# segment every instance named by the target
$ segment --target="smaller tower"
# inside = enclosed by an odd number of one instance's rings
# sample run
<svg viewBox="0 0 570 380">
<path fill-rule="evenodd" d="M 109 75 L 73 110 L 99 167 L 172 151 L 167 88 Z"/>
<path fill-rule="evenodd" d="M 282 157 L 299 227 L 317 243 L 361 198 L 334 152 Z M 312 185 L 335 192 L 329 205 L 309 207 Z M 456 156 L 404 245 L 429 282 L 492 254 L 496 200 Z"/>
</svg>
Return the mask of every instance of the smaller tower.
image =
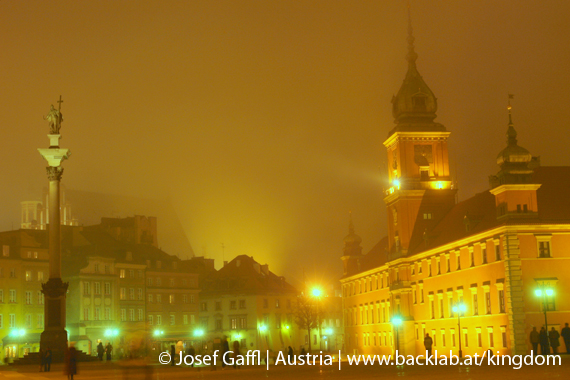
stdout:
<svg viewBox="0 0 570 380">
<path fill-rule="evenodd" d="M 507 147 L 500 152 L 497 157 L 497 164 L 501 167 L 496 176 L 490 176 L 489 180 L 491 189 L 490 191 L 495 197 L 498 218 L 513 217 L 536 217 L 538 212 L 537 197 L 536 192 L 541 185 L 532 183 L 532 179 L 535 167 L 539 165 L 539 159 L 532 156 L 528 150 L 518 145 L 517 134 L 512 121 L 512 107 L 509 100 L 513 99 L 513 94 L 509 94 L 508 109 L 508 114 L 509 120 L 507 132 Z"/>
<path fill-rule="evenodd" d="M 363 241 L 359 236 L 355 234 L 354 227 L 352 220 L 351 214 L 350 212 L 349 229 L 349 233 L 344 239 L 344 243 L 343 256 L 340 258 L 343 260 L 344 270 L 344 276 L 348 275 L 358 272 L 360 269 L 360 259 L 363 257 L 362 252 L 362 248 L 359 244 Z"/>
</svg>

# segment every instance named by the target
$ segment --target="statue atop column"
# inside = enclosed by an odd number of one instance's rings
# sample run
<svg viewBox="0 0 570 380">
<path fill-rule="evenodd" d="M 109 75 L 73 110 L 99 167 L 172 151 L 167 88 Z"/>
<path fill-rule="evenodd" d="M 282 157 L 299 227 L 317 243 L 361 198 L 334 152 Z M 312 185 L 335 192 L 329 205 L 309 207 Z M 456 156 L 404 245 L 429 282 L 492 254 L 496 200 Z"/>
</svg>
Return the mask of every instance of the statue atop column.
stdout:
<svg viewBox="0 0 570 380">
<path fill-rule="evenodd" d="M 61 104 L 63 101 L 60 95 L 60 99 L 58 101 L 59 105 L 58 109 L 54 109 L 53 103 L 49 112 L 43 119 L 48 121 L 50 128 L 50 134 L 54 135 L 58 134 L 61 127 L 61 123 L 63 122 L 63 117 L 61 113 Z"/>
</svg>

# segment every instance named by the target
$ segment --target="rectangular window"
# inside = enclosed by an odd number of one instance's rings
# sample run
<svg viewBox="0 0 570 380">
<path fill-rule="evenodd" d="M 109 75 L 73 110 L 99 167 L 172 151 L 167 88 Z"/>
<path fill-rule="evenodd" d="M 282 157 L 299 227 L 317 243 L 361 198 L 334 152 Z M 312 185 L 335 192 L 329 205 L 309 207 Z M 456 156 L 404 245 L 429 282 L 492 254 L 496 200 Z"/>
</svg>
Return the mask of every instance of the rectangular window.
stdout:
<svg viewBox="0 0 570 380">
<path fill-rule="evenodd" d="M 488 333 L 489 347 L 492 348 L 494 347 L 494 336 L 493 331 L 492 329 L 488 329 Z"/>
<path fill-rule="evenodd" d="M 0 303 L 4 303 L 4 296 L 3 291 L 4 290 L 0 289 Z"/>
<path fill-rule="evenodd" d="M 32 303 L 32 292 L 30 291 L 26 291 L 25 294 L 25 304 L 27 305 L 31 305 Z"/>
<path fill-rule="evenodd" d="M 105 295 L 110 295 L 111 293 L 111 284 L 108 282 L 107 281 L 104 285 L 105 291 Z"/>
<path fill-rule="evenodd" d="M 130 300 L 134 300 L 135 298 L 135 289 L 133 288 L 129 288 L 129 298 Z"/>
<path fill-rule="evenodd" d="M 94 272 L 97 273 L 99 272 L 99 264 L 95 263 L 97 264 L 94 264 Z"/>
<path fill-rule="evenodd" d="M 233 300 L 231 301 L 230 302 L 230 310 L 235 310 L 236 308 L 236 302 L 237 301 Z"/>
<path fill-rule="evenodd" d="M 37 314 L 37 319 L 36 328 L 40 329 L 44 327 L 44 315 L 42 314 Z M 1 321 L 0 324 L 1 326 Z"/>
<path fill-rule="evenodd" d="M 154 316 L 152 315 L 148 315 L 148 321 L 149 325 L 153 325 L 154 323 Z"/>
<path fill-rule="evenodd" d="M 470 266 L 473 267 L 475 266 L 474 253 L 472 250 L 470 253 Z"/>
<path fill-rule="evenodd" d="M 100 320 L 100 310 L 97 306 L 94 310 L 94 320 L 96 321 Z"/>
<path fill-rule="evenodd" d="M 486 310 L 486 314 L 491 314 L 491 299 L 490 292 L 486 292 L 485 295 Z"/>
<path fill-rule="evenodd" d="M 499 301 L 500 312 L 503 313 L 505 312 L 505 303 L 504 290 L 502 289 L 498 291 Z"/>
<path fill-rule="evenodd" d="M 472 296 L 473 302 L 473 315 L 478 315 L 478 296 L 475 292 Z"/>
<path fill-rule="evenodd" d="M 124 287 L 120 288 L 120 300 L 126 300 L 126 288 L 122 288 Z"/>
<path fill-rule="evenodd" d="M 39 282 L 44 281 L 44 272 L 42 271 L 38 271 L 37 274 L 38 275 L 37 278 Z"/>
<path fill-rule="evenodd" d="M 10 303 L 16 303 L 17 301 L 17 295 L 16 290 L 11 289 L 9 292 L 10 296 Z"/>
<path fill-rule="evenodd" d="M 495 246 L 495 259 L 496 261 L 500 261 L 501 259 L 500 251 L 500 247 L 497 243 Z"/>
<path fill-rule="evenodd" d="M 133 309 L 129 309 L 129 321 L 135 321 L 135 310 Z"/>
<path fill-rule="evenodd" d="M 190 295 L 190 302 L 191 304 L 195 304 L 195 295 Z"/>
<path fill-rule="evenodd" d="M 161 286 L 161 279 L 162 278 L 158 277 L 156 279 L 156 284 L 157 286 Z"/>
<path fill-rule="evenodd" d="M 148 294 L 148 303 L 153 303 L 153 294 Z"/>
<path fill-rule="evenodd" d="M 94 285 L 94 294 L 96 295 L 100 295 L 101 293 L 100 282 L 95 282 Z"/>
<path fill-rule="evenodd" d="M 440 314 L 440 318 L 444 318 L 444 303 L 443 298 L 440 298 L 439 300 Z"/>
<path fill-rule="evenodd" d="M 506 331 L 502 331 L 502 342 L 503 348 L 506 348 L 507 346 L 507 335 Z"/>
<path fill-rule="evenodd" d="M 40 305 L 44 305 L 45 301 L 45 297 L 42 291 L 37 291 L 37 297 L 39 306 Z"/>
<path fill-rule="evenodd" d="M 31 328 L 32 326 L 32 314 L 26 314 L 25 317 L 25 327 L 27 328 Z"/>
<path fill-rule="evenodd" d="M 456 252 L 456 270 L 461 270 L 461 263 L 460 256 L 460 252 Z"/>
<path fill-rule="evenodd" d="M 153 279 L 149 277 L 148 279 L 147 277 L 147 285 L 149 286 L 153 286 Z"/>
<path fill-rule="evenodd" d="M 86 321 L 90 320 L 89 319 L 90 314 L 89 312 L 89 308 L 84 308 L 83 313 L 83 319 Z"/>
<path fill-rule="evenodd" d="M 169 303 L 171 304 L 175 303 L 175 296 L 174 294 L 170 294 L 169 297 Z"/>
<path fill-rule="evenodd" d="M 482 346 L 482 333 L 480 329 L 477 332 L 477 343 L 479 348 L 483 347 Z"/>
<path fill-rule="evenodd" d="M 431 319 L 435 319 L 435 309 L 434 300 L 432 300 L 434 299 L 430 300 L 430 313 Z"/>
<path fill-rule="evenodd" d="M 452 342 L 452 346 L 455 347 L 456 345 L 456 341 L 455 330 L 451 330 Z"/>
<path fill-rule="evenodd" d="M 127 321 L 127 310 L 123 308 L 121 310 L 121 321 Z"/>
<path fill-rule="evenodd" d="M 263 306 L 264 308 L 268 308 L 268 301 L 267 299 L 263 299 Z"/>
<path fill-rule="evenodd" d="M 129 272 L 129 277 L 131 278 L 135 278 L 135 271 L 132 269 L 130 269 Z"/>
<path fill-rule="evenodd" d="M 105 320 L 111 320 L 111 313 L 110 308 L 106 307 L 105 310 Z"/>
<path fill-rule="evenodd" d="M 126 274 L 125 269 L 120 269 L 120 278 L 124 278 L 126 277 L 125 274 Z"/>
<path fill-rule="evenodd" d="M 25 271 L 25 281 L 32 281 L 32 272 L 30 271 Z"/>
<path fill-rule="evenodd" d="M 481 251 L 482 255 L 482 262 L 483 264 L 487 264 L 488 260 L 487 259 L 487 251 L 485 247 L 482 247 Z"/>
<path fill-rule="evenodd" d="M 448 255 L 446 256 L 446 260 L 447 272 L 449 273 L 451 270 L 450 259 L 450 255 Z"/>
<path fill-rule="evenodd" d="M 186 325 L 188 324 L 188 315 L 184 314 L 183 317 L 183 324 Z"/>
<path fill-rule="evenodd" d="M 245 317 L 240 317 L 240 329 L 247 329 L 247 318 Z"/>
<path fill-rule="evenodd" d="M 10 247 L 7 245 L 3 245 L 3 255 L 4 257 L 8 257 L 10 252 Z"/>
<path fill-rule="evenodd" d="M 188 303 L 188 296 L 189 295 L 185 294 L 183 296 L 183 303 L 186 304 Z"/>
<path fill-rule="evenodd" d="M 547 258 L 551 257 L 550 250 L 550 242 L 548 241 L 540 241 L 539 244 L 539 257 L 542 258 Z"/>
<path fill-rule="evenodd" d="M 16 315 L 14 314 L 9 314 L 9 328 L 15 328 L 16 326 Z"/>
<path fill-rule="evenodd" d="M 162 304 L 161 294 L 157 294 L 156 297 L 156 303 L 160 304 L 161 302 Z"/>
<path fill-rule="evenodd" d="M 138 312 L 138 320 L 140 321 L 144 321 L 144 313 L 143 309 L 140 309 L 139 307 Z"/>
<path fill-rule="evenodd" d="M 468 330 L 466 329 L 463 330 L 464 340 L 464 346 L 467 347 L 469 346 L 468 341 Z"/>
<path fill-rule="evenodd" d="M 137 298 L 138 300 L 142 300 L 144 299 L 143 290 L 142 288 L 138 288 L 137 293 Z"/>
<path fill-rule="evenodd" d="M 16 270 L 15 268 L 11 268 L 10 271 L 10 278 L 16 278 Z"/>
<path fill-rule="evenodd" d="M 195 323 L 195 316 L 196 315 L 192 314 L 190 316 L 190 322 L 193 326 Z"/>
<path fill-rule="evenodd" d="M 280 308 L 280 301 L 281 300 L 277 299 L 275 301 L 275 308 Z"/>
<path fill-rule="evenodd" d="M 156 318 L 157 320 L 157 325 L 162 325 L 162 316 L 160 315 L 155 316 L 158 318 Z"/>
<path fill-rule="evenodd" d="M 90 295 L 90 283 L 88 282 L 83 282 L 84 294 L 85 295 Z"/>
<path fill-rule="evenodd" d="M 170 325 L 175 325 L 175 316 L 176 315 L 172 314 L 170 316 Z"/>
<path fill-rule="evenodd" d="M 238 318 L 234 317 L 230 318 L 230 329 L 232 330 L 236 330 L 238 325 Z"/>
<path fill-rule="evenodd" d="M 416 304 L 417 304 L 417 292 L 415 288 L 414 288 L 412 292 L 413 296 L 413 303 Z"/>
</svg>

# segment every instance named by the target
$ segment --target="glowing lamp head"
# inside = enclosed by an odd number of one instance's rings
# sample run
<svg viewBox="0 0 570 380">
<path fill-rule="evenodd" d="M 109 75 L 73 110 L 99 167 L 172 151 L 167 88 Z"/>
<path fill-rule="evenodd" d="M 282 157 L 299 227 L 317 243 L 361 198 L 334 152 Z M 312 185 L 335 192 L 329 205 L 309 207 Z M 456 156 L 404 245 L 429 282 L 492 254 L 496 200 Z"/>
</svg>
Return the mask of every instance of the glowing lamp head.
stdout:
<svg viewBox="0 0 570 380">
<path fill-rule="evenodd" d="M 22 329 L 21 328 L 18 332 L 19 337 L 20 336 L 24 336 L 26 334 L 26 330 Z"/>
<path fill-rule="evenodd" d="M 260 325 L 259 328 L 259 329 L 261 332 L 265 332 L 267 329 L 268 328 L 264 325 Z"/>
<path fill-rule="evenodd" d="M 551 295 L 552 297 L 554 293 L 553 289 L 546 289 L 545 294 L 546 292 L 546 295 L 550 297 Z"/>
<path fill-rule="evenodd" d="M 286 324 L 285 329 L 289 330 L 290 328 L 291 327 L 287 325 Z"/>
<path fill-rule="evenodd" d="M 113 332 L 113 336 L 117 336 L 119 334 L 119 330 L 118 329 L 114 329 Z"/>
<path fill-rule="evenodd" d="M 395 188 L 399 189 L 401 184 L 399 179 L 394 179 L 393 183 L 394 187 L 397 187 Z"/>
<path fill-rule="evenodd" d="M 393 317 L 392 319 L 392 323 L 397 326 L 401 324 L 402 322 L 402 318 L 400 317 Z"/>
<path fill-rule="evenodd" d="M 320 297 L 322 295 L 322 291 L 320 289 L 316 288 L 313 288 L 311 294 L 315 297 Z"/>
<path fill-rule="evenodd" d="M 105 335 L 107 337 L 112 335 L 112 331 L 109 329 L 105 330 L 104 336 Z"/>
<path fill-rule="evenodd" d="M 333 333 L 333 329 L 329 328 L 328 327 L 325 331 L 326 334 L 328 335 L 332 335 Z"/>
<path fill-rule="evenodd" d="M 204 335 L 204 331 L 200 329 L 196 329 L 194 332 L 194 336 L 196 337 L 200 337 Z"/>
<path fill-rule="evenodd" d="M 540 289 L 536 289 L 535 292 L 535 296 L 540 297 L 543 295 L 542 290 Z"/>
<path fill-rule="evenodd" d="M 462 303 L 462 304 L 459 305 L 459 309 L 461 312 L 465 312 L 466 310 L 466 305 Z"/>
</svg>

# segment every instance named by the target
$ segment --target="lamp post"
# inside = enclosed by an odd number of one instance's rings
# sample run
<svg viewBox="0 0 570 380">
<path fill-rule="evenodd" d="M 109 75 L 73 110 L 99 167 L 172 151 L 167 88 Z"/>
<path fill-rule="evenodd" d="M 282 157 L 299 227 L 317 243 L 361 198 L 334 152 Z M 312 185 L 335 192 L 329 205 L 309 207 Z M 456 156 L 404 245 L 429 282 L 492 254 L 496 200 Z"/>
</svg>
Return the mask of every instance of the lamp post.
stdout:
<svg viewBox="0 0 570 380">
<path fill-rule="evenodd" d="M 546 284 L 542 284 L 540 287 L 535 290 L 535 295 L 542 298 L 543 307 L 545 323 L 545 327 L 547 338 L 549 331 L 548 332 L 547 314 L 548 305 L 547 301 L 547 297 L 550 297 L 554 295 L 554 290 L 551 288 L 546 286 Z M 549 339 L 546 339 L 546 353 L 550 353 Z"/>
<path fill-rule="evenodd" d="M 322 292 L 321 290 L 317 288 L 313 288 L 311 293 L 313 297 L 315 297 L 317 305 L 317 320 L 319 335 L 319 342 L 320 350 L 322 350 L 322 339 L 321 322 L 320 309 L 319 311 L 320 301 L 320 297 L 322 296 Z"/>
<path fill-rule="evenodd" d="M 399 328 L 402 322 L 402 318 L 399 316 L 394 316 L 391 321 L 396 331 L 396 350 L 394 351 L 399 351 Z"/>
<path fill-rule="evenodd" d="M 461 330 L 461 326 L 460 319 L 461 315 L 465 313 L 466 309 L 466 305 L 465 304 L 461 302 L 456 302 L 458 303 L 455 303 L 452 309 L 454 313 L 456 313 L 458 317 L 458 327 L 459 347 L 459 358 L 462 358 L 462 349 L 461 338 L 462 340 L 461 334 L 462 334 Z"/>
</svg>

